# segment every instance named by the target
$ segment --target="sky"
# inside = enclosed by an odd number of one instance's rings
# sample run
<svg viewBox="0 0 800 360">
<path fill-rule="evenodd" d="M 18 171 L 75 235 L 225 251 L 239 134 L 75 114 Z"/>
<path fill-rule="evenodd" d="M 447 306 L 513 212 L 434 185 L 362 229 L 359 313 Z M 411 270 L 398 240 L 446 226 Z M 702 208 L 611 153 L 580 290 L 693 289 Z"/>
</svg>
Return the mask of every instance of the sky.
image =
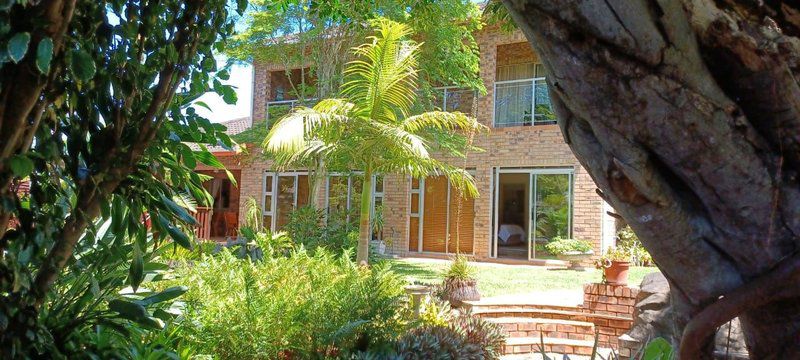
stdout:
<svg viewBox="0 0 800 360">
<path fill-rule="evenodd" d="M 248 64 L 235 65 L 231 68 L 229 80 L 221 82 L 235 87 L 238 99 L 237 103 L 233 105 L 229 105 L 224 102 L 220 96 L 213 92 L 206 93 L 197 100 L 203 101 L 213 110 L 211 111 L 199 106 L 195 107 L 198 114 L 204 116 L 213 122 L 224 122 L 230 120 L 251 116 L 252 90 L 252 67 L 249 63 Z M 217 59 L 219 68 L 224 66 L 225 60 L 222 56 Z"/>
</svg>

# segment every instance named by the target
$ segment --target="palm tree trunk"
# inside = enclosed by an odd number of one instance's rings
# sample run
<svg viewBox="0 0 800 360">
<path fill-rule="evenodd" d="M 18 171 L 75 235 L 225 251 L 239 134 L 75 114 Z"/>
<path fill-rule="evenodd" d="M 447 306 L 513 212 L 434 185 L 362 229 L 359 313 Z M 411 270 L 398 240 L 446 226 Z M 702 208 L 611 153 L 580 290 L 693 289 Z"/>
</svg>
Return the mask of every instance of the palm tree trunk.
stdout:
<svg viewBox="0 0 800 360">
<path fill-rule="evenodd" d="M 368 264 L 369 244 L 371 236 L 370 221 L 371 189 L 372 191 L 372 173 L 369 169 L 365 171 L 361 197 L 359 227 L 359 238 L 357 250 L 357 263 L 362 264 Z"/>
</svg>

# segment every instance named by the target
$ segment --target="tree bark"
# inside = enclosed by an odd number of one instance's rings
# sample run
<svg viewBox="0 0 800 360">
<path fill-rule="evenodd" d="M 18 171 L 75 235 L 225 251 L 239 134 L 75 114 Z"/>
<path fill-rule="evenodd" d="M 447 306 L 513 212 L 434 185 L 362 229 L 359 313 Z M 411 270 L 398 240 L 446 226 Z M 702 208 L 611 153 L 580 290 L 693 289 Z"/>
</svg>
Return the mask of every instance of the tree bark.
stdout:
<svg viewBox="0 0 800 360">
<path fill-rule="evenodd" d="M 800 64 L 800 6 L 781 1 L 719 0 L 503 0 L 548 70 L 551 96 L 565 140 L 602 191 L 603 196 L 632 227 L 671 284 L 675 300 L 683 311 L 679 324 L 691 323 L 691 318 L 707 307 L 721 318 L 739 317 L 753 359 L 800 358 L 797 340 L 800 335 L 800 293 L 795 289 L 781 295 L 753 290 L 746 285 L 755 279 L 770 277 L 780 262 L 796 254 L 800 240 L 800 87 L 796 81 Z M 710 358 L 711 328 L 698 335 L 704 342 L 696 347 L 703 355 L 682 353 L 682 357 Z M 734 296 L 745 298 L 741 307 L 712 305 Z M 784 288 L 800 289 L 800 276 L 784 276 Z M 785 271 L 796 274 L 799 268 L 793 267 Z"/>
</svg>

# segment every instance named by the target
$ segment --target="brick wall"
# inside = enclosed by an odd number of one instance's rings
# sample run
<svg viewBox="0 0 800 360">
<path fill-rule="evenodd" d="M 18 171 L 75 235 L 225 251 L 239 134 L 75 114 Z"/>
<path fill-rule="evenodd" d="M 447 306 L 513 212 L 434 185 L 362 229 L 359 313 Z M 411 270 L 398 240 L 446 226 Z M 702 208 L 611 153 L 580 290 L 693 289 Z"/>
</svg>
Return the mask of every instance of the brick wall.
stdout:
<svg viewBox="0 0 800 360">
<path fill-rule="evenodd" d="M 597 283 L 584 284 L 584 298 L 583 307 L 585 311 L 595 314 L 608 315 L 617 318 L 600 319 L 596 320 L 595 324 L 598 335 L 598 340 L 602 347 L 613 347 L 617 348 L 618 337 L 629 331 L 633 324 L 633 320 L 634 306 L 639 289 L 626 286 Z"/>
<path fill-rule="evenodd" d="M 587 172 L 580 165 L 565 142 L 557 125 L 522 126 L 503 128 L 492 128 L 494 103 L 493 90 L 497 67 L 513 63 L 536 61 L 536 56 L 521 31 L 509 32 L 501 31 L 494 27 L 487 27 L 475 34 L 480 50 L 480 75 L 486 87 L 487 93 L 477 99 L 477 119 L 492 130 L 488 133 L 475 136 L 474 144 L 487 151 L 480 153 L 470 153 L 467 159 L 441 159 L 473 169 L 480 195 L 475 201 L 474 228 L 475 232 L 474 253 L 476 259 L 489 259 L 492 233 L 492 186 L 493 168 L 514 167 L 538 168 L 542 166 L 574 169 L 573 236 L 593 243 L 597 254 L 601 253 L 601 240 L 603 236 L 603 202 L 595 192 L 596 186 Z M 384 204 L 385 225 L 384 230 L 385 238 L 390 240 L 390 250 L 397 255 L 408 255 L 409 189 L 408 177 L 391 175 L 386 177 Z M 269 71 L 283 70 L 280 65 L 256 63 L 254 69 L 253 123 L 256 127 L 264 120 L 266 99 L 271 92 Z M 242 198 L 253 196 L 260 200 L 263 171 L 269 167 L 262 161 L 247 166 L 255 168 L 242 170 Z"/>
<path fill-rule="evenodd" d="M 591 310 L 595 313 L 628 317 L 632 319 L 637 295 L 640 289 L 621 285 L 616 285 L 597 283 L 584 284 L 584 301 L 583 306 Z"/>
</svg>

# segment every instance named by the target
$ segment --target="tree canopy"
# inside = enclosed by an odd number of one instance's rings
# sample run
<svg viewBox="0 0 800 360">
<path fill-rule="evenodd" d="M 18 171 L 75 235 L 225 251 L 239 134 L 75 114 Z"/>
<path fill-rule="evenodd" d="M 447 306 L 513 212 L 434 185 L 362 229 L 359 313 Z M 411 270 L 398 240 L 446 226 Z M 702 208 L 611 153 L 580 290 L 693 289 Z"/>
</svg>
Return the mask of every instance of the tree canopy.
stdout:
<svg viewBox="0 0 800 360">
<path fill-rule="evenodd" d="M 479 66 L 478 48 L 472 33 L 482 27 L 481 15 L 476 3 L 466 0 L 409 1 L 405 0 L 354 1 L 298 0 L 265 1 L 260 0 L 252 2 L 254 10 L 247 15 L 247 29 L 235 38 L 226 52 L 235 59 L 284 65 L 288 68 L 307 67 L 316 79 L 316 86 L 311 92 L 317 97 L 337 96 L 343 81 L 342 74 L 345 64 L 352 59 L 351 49 L 371 31 L 368 21 L 381 17 L 406 24 L 415 33 L 415 38 L 420 44 L 420 87 L 425 88 L 432 86 L 456 86 L 484 90 L 478 74 Z"/>
<path fill-rule="evenodd" d="M 0 358 L 70 355 L 70 351 L 87 351 L 80 337 L 70 334 L 109 318 L 84 313 L 99 305 L 73 300 L 64 302 L 60 278 L 82 279 L 79 287 L 87 299 L 108 300 L 106 286 L 117 286 L 94 278 L 126 267 L 127 282 L 135 291 L 144 279 L 148 254 L 168 238 L 184 248 L 193 246 L 183 227 L 195 223 L 190 213 L 194 203 L 211 201 L 201 186 L 202 178 L 191 170 L 199 163 L 223 167 L 202 144 L 233 146 L 223 127 L 197 115 L 189 103 L 210 89 L 211 79 L 227 77 L 226 71 L 217 71 L 213 52 L 222 50 L 234 27 L 230 12 L 243 12 L 247 2 L 209 1 L 21 1 L 0 1 L 0 101 L 0 317 Z M 121 316 L 140 321 L 153 320 L 149 314 L 134 311 L 144 306 L 130 304 L 117 308 Z M 229 94 L 230 88 L 215 84 L 215 91 Z M 99 256 L 114 256 L 116 262 L 103 262 Z M 200 151 L 187 146 L 186 142 L 199 143 Z M 21 184 L 29 185 L 30 192 L 18 191 Z M 115 231 L 98 228 L 105 223 Z"/>
</svg>

